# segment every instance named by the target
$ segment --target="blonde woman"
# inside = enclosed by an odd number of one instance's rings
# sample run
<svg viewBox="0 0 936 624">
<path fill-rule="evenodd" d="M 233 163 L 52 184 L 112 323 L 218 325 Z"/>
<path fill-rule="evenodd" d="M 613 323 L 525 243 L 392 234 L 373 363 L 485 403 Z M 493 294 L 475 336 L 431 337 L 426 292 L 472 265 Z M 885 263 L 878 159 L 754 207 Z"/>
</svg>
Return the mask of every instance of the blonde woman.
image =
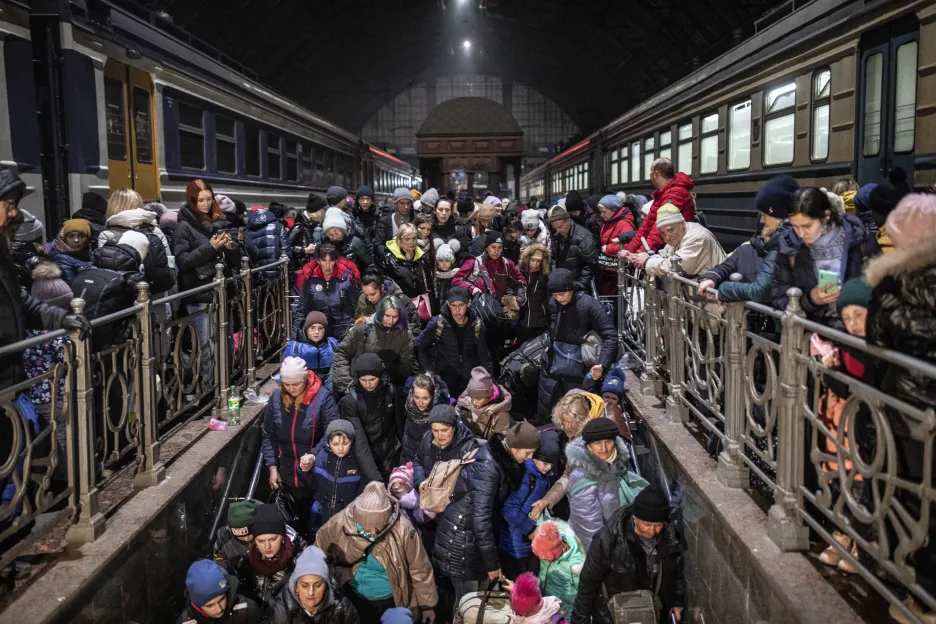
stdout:
<svg viewBox="0 0 936 624">
<path fill-rule="evenodd" d="M 386 253 L 384 262 L 388 276 L 398 285 L 403 293 L 412 300 L 423 321 L 427 321 L 431 316 L 431 309 L 428 294 L 429 256 L 418 246 L 418 233 L 416 227 L 412 224 L 407 223 L 400 226 L 395 237 L 386 242 Z"/>
</svg>

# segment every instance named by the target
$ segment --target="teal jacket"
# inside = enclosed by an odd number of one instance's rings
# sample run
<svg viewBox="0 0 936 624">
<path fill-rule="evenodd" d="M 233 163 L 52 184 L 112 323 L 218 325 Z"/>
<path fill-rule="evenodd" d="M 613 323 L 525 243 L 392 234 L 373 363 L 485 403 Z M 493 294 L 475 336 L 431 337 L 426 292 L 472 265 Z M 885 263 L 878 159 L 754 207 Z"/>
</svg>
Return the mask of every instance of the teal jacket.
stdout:
<svg viewBox="0 0 936 624">
<path fill-rule="evenodd" d="M 772 300 L 771 290 L 778 253 L 780 237 L 789 227 L 785 224 L 763 245 L 766 252 L 755 278 L 749 282 L 734 282 L 727 280 L 720 283 L 718 287 L 718 297 L 721 302 L 726 303 L 748 301 L 770 305 Z"/>
<path fill-rule="evenodd" d="M 586 558 L 586 554 L 580 542 L 567 522 L 557 519 L 548 520 L 556 524 L 563 540 L 571 548 L 555 561 L 541 561 L 539 574 L 540 588 L 543 596 L 554 596 L 560 599 L 562 603 L 562 612 L 567 618 L 571 618 L 575 600 L 579 587 L 579 575 Z"/>
</svg>

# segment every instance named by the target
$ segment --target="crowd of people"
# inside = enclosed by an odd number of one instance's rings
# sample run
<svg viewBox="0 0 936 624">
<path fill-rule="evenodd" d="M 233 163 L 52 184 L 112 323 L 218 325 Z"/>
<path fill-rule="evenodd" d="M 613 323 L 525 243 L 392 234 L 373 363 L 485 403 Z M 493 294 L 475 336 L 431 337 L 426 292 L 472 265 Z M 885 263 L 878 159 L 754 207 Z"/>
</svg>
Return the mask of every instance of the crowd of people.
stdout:
<svg viewBox="0 0 936 624">
<path fill-rule="evenodd" d="M 210 558 L 194 562 L 187 572 L 186 607 L 179 622 L 334 623 L 460 621 L 474 596 L 498 590 L 507 594 L 511 621 L 525 624 L 611 622 L 608 599 L 617 593 L 650 590 L 662 621 L 682 621 L 684 602 L 682 542 L 674 500 L 639 474 L 623 409 L 624 383 L 612 313 L 620 260 L 661 278 L 674 270 L 696 280 L 715 314 L 725 302 L 750 300 L 785 309 L 790 286 L 802 289 L 801 305 L 809 319 L 839 327 L 876 345 L 936 361 L 936 195 L 914 194 L 899 170 L 879 184 L 859 187 L 847 179 L 828 192 L 782 176 L 766 182 L 754 201 L 762 227 L 749 242 L 727 256 L 696 207 L 692 180 L 663 157 L 651 165 L 652 197 L 602 193 L 584 199 L 574 191 L 547 204 L 398 188 L 386 205 L 378 205 L 369 186 L 311 194 L 305 208 L 247 206 L 193 180 L 179 210 L 146 203 L 131 189 L 116 190 L 107 201 L 93 193 L 48 244 L 38 220 L 17 207 L 26 187 L 12 172 L 0 169 L 0 282 L 5 287 L 3 345 L 59 327 L 88 331 L 88 320 L 130 304 L 142 279 L 154 294 L 195 289 L 214 280 L 216 263 L 232 276 L 245 256 L 256 267 L 288 257 L 293 300 L 293 322 L 272 393 L 261 415 L 262 453 L 272 502 L 232 501 Z M 885 365 L 865 354 L 815 339 L 812 347 L 825 364 L 925 406 L 936 401 L 934 380 Z M 199 366 L 210 376 L 214 362 L 205 310 L 213 295 L 204 291 L 182 298 L 182 308 L 158 310 L 167 318 L 191 314 L 202 346 Z M 7 385 L 55 366 L 64 346 L 52 342 L 23 357 L 6 356 L 2 369 Z M 26 399 L 41 423 L 64 390 L 37 384 Z M 848 391 L 830 382 L 823 387 L 824 419 L 835 429 Z M 917 479 L 924 446 L 902 439 L 907 474 Z M 534 382 L 514 369 L 517 353 L 533 365 Z M 86 315 L 69 312 L 69 301 L 78 294 L 86 300 Z M 822 560 L 847 570 L 848 564 L 830 548 Z M 119 288 L 89 288 L 84 284 L 117 278 Z"/>
</svg>

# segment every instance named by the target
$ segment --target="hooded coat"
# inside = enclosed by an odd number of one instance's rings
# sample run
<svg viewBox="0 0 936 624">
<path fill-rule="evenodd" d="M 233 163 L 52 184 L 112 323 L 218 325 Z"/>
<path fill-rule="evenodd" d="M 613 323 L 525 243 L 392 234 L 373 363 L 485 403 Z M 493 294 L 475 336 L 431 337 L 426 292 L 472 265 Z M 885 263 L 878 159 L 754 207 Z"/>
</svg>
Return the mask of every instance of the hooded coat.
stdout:
<svg viewBox="0 0 936 624">
<path fill-rule="evenodd" d="M 414 339 L 420 335 L 422 322 L 417 309 L 408 296 L 406 296 L 397 284 L 389 279 L 384 279 L 384 288 L 385 296 L 397 296 L 402 302 L 406 311 L 408 325 Z M 376 305 L 370 302 L 365 295 L 361 294 L 358 299 L 355 310 L 355 319 L 359 321 L 372 316 L 375 312 Z"/>
<path fill-rule="evenodd" d="M 568 495 L 571 512 L 569 523 L 587 552 L 594 536 L 619 508 L 630 505 L 637 494 L 650 483 L 628 469 L 630 453 L 625 442 L 618 437 L 615 441 L 617 455 L 613 463 L 609 464 L 590 452 L 582 438 L 573 441 L 566 448 L 566 456 L 570 469 Z"/>
<path fill-rule="evenodd" d="M 377 535 L 370 553 L 384 568 L 393 594 L 393 599 L 396 606 L 426 610 L 434 608 L 438 601 L 438 597 L 432 565 L 419 536 L 406 514 L 401 513 L 399 503 L 391 498 L 391 515 L 387 526 Z M 316 545 L 335 560 L 335 574 L 339 584 L 344 585 L 354 577 L 371 542 L 360 534 L 355 517 L 356 500 L 328 521 L 316 534 Z"/>
<path fill-rule="evenodd" d="M 691 192 L 695 184 L 690 177 L 681 172 L 677 172 L 664 188 L 656 191 L 652 195 L 652 204 L 649 212 L 639 226 L 632 240 L 624 246 L 624 250 L 632 253 L 636 253 L 644 251 L 641 239 L 645 237 L 652 252 L 664 248 L 665 243 L 656 226 L 657 210 L 665 204 L 672 203 L 680 212 L 688 224 L 695 220 L 695 201 Z"/>
<path fill-rule="evenodd" d="M 347 507 L 364 489 L 368 481 L 363 475 L 356 458 L 357 452 L 352 438 L 352 450 L 343 457 L 339 457 L 331 451 L 327 439 L 323 437 L 312 452 L 315 457 L 315 463 L 312 469 L 312 476 L 314 493 L 309 525 L 311 529 L 316 531 L 336 514 Z"/>
<path fill-rule="evenodd" d="M 600 250 L 591 232 L 583 226 L 573 221 L 568 237 L 562 237 L 555 233 L 551 236 L 550 245 L 550 255 L 552 268 L 564 268 L 571 271 L 576 283 L 576 291 L 591 292 L 591 286 L 594 275 L 593 267 L 597 264 Z"/>
<path fill-rule="evenodd" d="M 512 396 L 503 385 L 495 383 L 498 395 L 495 399 L 479 409 L 475 409 L 470 397 L 464 392 L 459 396 L 456 405 L 466 423 L 476 436 L 483 439 L 491 439 L 494 434 L 503 434 L 511 425 Z"/>
<path fill-rule="evenodd" d="M 463 467 L 457 479 L 452 501 L 436 519 L 438 526 L 433 552 L 433 565 L 440 574 L 453 579 L 468 580 L 481 580 L 488 572 L 501 569 L 496 540 L 496 527 L 500 522 L 500 510 L 509 493 L 519 487 L 524 470 L 513 458 L 504 441 L 504 435 L 496 434 L 488 443 L 482 445 L 473 463 Z"/>
<path fill-rule="evenodd" d="M 586 558 L 586 553 L 571 527 L 566 522 L 556 519 L 549 519 L 558 527 L 560 535 L 564 543 L 568 545 L 569 549 L 554 561 L 541 561 L 538 576 L 543 595 L 555 596 L 562 601 L 562 611 L 567 617 L 571 617 L 576 597 L 579 591 L 580 574 Z"/>
<path fill-rule="evenodd" d="M 323 553 L 318 548 L 308 548 L 300 556 L 288 581 L 280 590 L 273 602 L 272 624 L 359 624 L 358 614 L 349 600 L 336 591 L 335 582 Z M 325 580 L 327 587 L 323 601 L 315 615 L 311 615 L 302 608 L 300 600 L 296 592 L 296 586 L 300 578 L 308 575 L 317 576 Z"/>
<path fill-rule="evenodd" d="M 261 621 L 261 610 L 256 602 L 238 593 L 239 581 L 234 577 L 225 572 L 228 586 L 227 601 L 227 608 L 223 616 L 218 619 L 208 618 L 197 611 L 186 593 L 185 608 L 177 620 L 177 624 L 254 624 Z"/>
<path fill-rule="evenodd" d="M 810 292 L 818 283 L 818 274 L 808 245 L 790 228 L 781 236 L 772 285 L 772 306 L 779 310 L 785 310 L 788 302 L 787 290 L 794 286 L 802 290 L 803 296 L 799 299 L 803 309 L 810 320 L 821 321 L 824 317 L 824 306 L 817 306 L 811 299 Z M 855 216 L 845 214 L 839 216 L 845 235 L 844 248 L 845 252 L 839 269 L 839 283 L 843 284 L 850 279 L 862 276 L 863 262 L 880 251 L 874 238 L 870 236 L 861 221 Z"/>
<path fill-rule="evenodd" d="M 525 279 L 515 263 L 503 256 L 495 261 L 488 258 L 485 253 L 477 257 L 469 257 L 453 277 L 452 286 L 459 286 L 468 290 L 472 295 L 480 293 L 492 294 L 500 298 L 507 294 L 509 289 L 518 299 L 518 304 L 523 305 L 526 300 L 526 284 Z M 491 292 L 480 270 L 482 262 L 487 271 L 493 283 L 495 292 Z"/>
<path fill-rule="evenodd" d="M 527 300 L 521 311 L 520 322 L 521 326 L 529 328 L 545 328 L 548 321 L 548 307 L 551 297 L 548 292 L 548 281 L 549 267 L 542 266 L 540 271 L 532 272 L 528 270 L 522 272 L 527 283 Z M 541 252 L 544 258 L 544 264 L 549 251 L 545 246 L 538 244 L 532 244 L 522 252 L 520 266 L 529 266 L 529 260 L 537 251 Z"/>
<path fill-rule="evenodd" d="M 420 370 L 433 371 L 442 378 L 453 396 L 460 396 L 465 389 L 470 378 L 472 368 L 480 366 L 493 371 L 493 365 L 488 348 L 486 327 L 469 308 L 467 322 L 462 331 L 462 340 L 459 341 L 455 323 L 447 304 L 440 314 L 432 318 L 415 342 L 415 346 Z"/>
<path fill-rule="evenodd" d="M 622 241 L 627 233 L 636 231 L 634 216 L 628 206 L 624 205 L 606 222 L 601 225 L 599 236 L 599 244 L 601 248 L 601 254 L 599 261 L 603 270 L 616 272 L 618 267 L 617 254 L 624 245 Z"/>
<path fill-rule="evenodd" d="M 240 267 L 240 253 L 236 244 L 232 248 L 222 247 L 216 251 L 209 241 L 213 235 L 228 227 L 228 222 L 223 219 L 213 222 L 201 219 L 187 204 L 178 211 L 178 224 L 174 233 L 171 246 L 179 276 L 178 280 L 180 293 L 212 282 L 214 278 L 213 266 L 219 262 L 225 265 L 228 270 Z M 186 298 L 185 303 L 212 303 L 212 294 L 209 290 Z M 213 267 L 210 277 L 199 277 L 195 270 L 207 266 Z"/>
<path fill-rule="evenodd" d="M 302 398 L 297 400 L 289 412 L 284 407 L 280 389 L 275 389 L 261 415 L 262 430 L 261 449 L 265 467 L 277 466 L 282 482 L 291 487 L 312 487 L 312 473 L 299 470 L 299 459 L 305 454 L 310 452 L 323 437 L 328 425 L 339 417 L 338 408 L 330 392 L 313 372 L 309 371 L 309 382 Z"/>
<path fill-rule="evenodd" d="M 640 589 L 654 590 L 653 581 L 648 571 L 647 557 L 634 530 L 632 517 L 629 508 L 621 508 L 613 514 L 605 526 L 598 531 L 582 568 L 571 624 L 612 624 L 613 620 L 605 597 Z M 666 621 L 672 607 L 685 607 L 684 559 L 683 554 L 685 548 L 673 522 L 667 522 L 657 544 L 657 553 L 660 562 L 661 576 L 659 596 L 661 600 L 661 622 Z"/>
<path fill-rule="evenodd" d="M 455 426 L 456 430 L 451 443 L 443 448 L 435 444 L 431 429 L 424 433 L 417 451 L 413 459 L 414 479 L 414 487 L 418 487 L 427 477 L 438 462 L 447 461 L 461 457 L 479 445 L 471 431 L 460 419 Z"/>
<path fill-rule="evenodd" d="M 393 327 L 389 329 L 372 320 L 354 325 L 348 332 L 337 348 L 333 362 L 332 377 L 334 389 L 343 394 L 349 392 L 354 382 L 352 371 L 352 363 L 357 357 L 366 353 L 375 353 L 380 356 L 392 382 L 402 384 L 409 377 L 417 373 L 412 336 L 407 329 L 401 327 L 399 322 Z"/>
<path fill-rule="evenodd" d="M 133 230 L 142 233 L 151 241 L 147 257 L 143 259 L 146 267 L 146 279 L 151 285 L 166 286 L 150 294 L 154 294 L 170 290 L 176 284 L 176 277 L 175 270 L 171 267 L 173 253 L 170 243 L 158 225 L 157 217 L 155 213 L 142 208 L 136 208 L 117 213 L 107 219 L 105 228 L 99 235 L 97 239 L 97 246 L 101 247 L 110 242 L 116 244 L 124 232 Z M 159 248 L 154 244 L 157 240 L 160 244 Z"/>
<path fill-rule="evenodd" d="M 542 473 L 536 466 L 533 459 L 524 461 L 523 467 L 525 471 L 519 487 L 510 493 L 504 502 L 501 514 L 505 525 L 500 533 L 499 544 L 499 552 L 516 559 L 526 558 L 532 556 L 532 543 L 529 537 L 538 524 L 530 518 L 533 503 L 541 500 L 556 481 L 556 471 L 558 467 L 553 467 L 546 473 Z"/>
<path fill-rule="evenodd" d="M 293 315 L 293 336 L 299 337 L 301 327 L 309 312 L 318 311 L 325 314 L 328 324 L 328 333 L 332 335 L 339 341 L 343 340 L 354 323 L 354 306 L 360 294 L 359 279 L 351 268 L 355 265 L 336 264 L 332 277 L 326 280 L 318 261 L 311 261 L 298 273 L 309 276 L 301 281 L 299 303 Z M 297 284 L 300 281 L 297 273 Z"/>
<path fill-rule="evenodd" d="M 397 399 L 394 385 L 383 379 L 373 391 L 367 392 L 356 378 L 354 384 L 339 403 L 340 417 L 363 430 L 365 443 L 359 451 L 363 463 L 369 465 L 372 461 L 385 482 L 394 468 L 399 465 L 402 431 L 402 408 Z"/>
<path fill-rule="evenodd" d="M 428 255 L 417 245 L 413 259 L 407 258 L 395 239 L 385 242 L 386 252 L 384 256 L 384 266 L 388 276 L 396 283 L 405 295 L 411 299 L 427 294 L 428 290 L 427 269 Z"/>
<path fill-rule="evenodd" d="M 413 386 L 411 381 L 407 381 L 407 397 L 404 404 L 405 422 L 399 463 L 402 465 L 415 459 L 424 435 L 431 430 L 428 420 L 431 410 L 437 405 L 448 405 L 450 397 L 448 387 L 444 381 L 437 375 L 435 375 L 435 393 L 426 410 L 419 410 L 413 399 Z"/>
<path fill-rule="evenodd" d="M 248 217 L 247 228 L 245 234 L 246 242 L 256 250 L 256 266 L 262 266 L 271 264 L 279 260 L 283 253 L 289 253 L 290 249 L 287 235 L 284 225 L 268 210 L 261 209 L 251 212 Z M 276 279 L 280 271 L 279 267 L 271 267 L 260 272 L 261 276 L 268 280 Z"/>
</svg>

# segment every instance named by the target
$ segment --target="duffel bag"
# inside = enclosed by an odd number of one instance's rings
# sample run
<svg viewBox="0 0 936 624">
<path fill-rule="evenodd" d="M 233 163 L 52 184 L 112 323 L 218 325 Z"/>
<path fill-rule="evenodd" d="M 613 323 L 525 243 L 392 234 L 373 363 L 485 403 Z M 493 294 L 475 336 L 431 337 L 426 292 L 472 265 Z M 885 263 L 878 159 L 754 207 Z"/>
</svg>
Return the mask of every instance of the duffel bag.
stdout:
<svg viewBox="0 0 936 624">
<path fill-rule="evenodd" d="M 508 624 L 509 619 L 512 614 L 510 598 L 510 592 L 500 589 L 496 589 L 499 583 L 495 580 L 490 582 L 486 590 L 469 593 L 463 596 L 459 602 L 454 619 L 454 624 Z"/>
<path fill-rule="evenodd" d="M 548 343 L 548 335 L 544 333 L 524 343 L 501 361 L 501 380 L 513 397 L 521 397 L 535 402 L 540 372 L 543 367 Z"/>
</svg>

